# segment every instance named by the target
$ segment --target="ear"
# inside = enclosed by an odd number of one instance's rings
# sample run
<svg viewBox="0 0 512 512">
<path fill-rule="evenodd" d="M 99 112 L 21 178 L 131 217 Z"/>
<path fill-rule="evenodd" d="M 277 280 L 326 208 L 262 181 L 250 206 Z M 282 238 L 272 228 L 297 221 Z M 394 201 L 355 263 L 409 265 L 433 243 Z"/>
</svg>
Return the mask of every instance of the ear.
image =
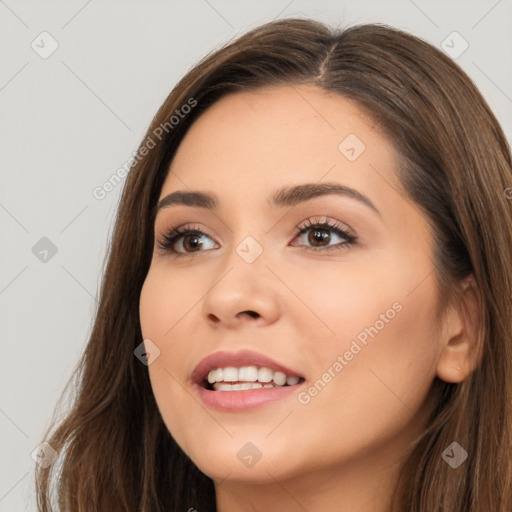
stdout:
<svg viewBox="0 0 512 512">
<path fill-rule="evenodd" d="M 447 382 L 458 383 L 466 379 L 469 374 L 479 365 L 481 358 L 481 351 L 482 345 L 480 309 L 481 303 L 481 295 L 473 276 L 472 274 L 460 283 L 460 289 L 453 300 L 444 317 L 441 344 L 441 351 L 437 367 L 437 376 Z"/>
</svg>

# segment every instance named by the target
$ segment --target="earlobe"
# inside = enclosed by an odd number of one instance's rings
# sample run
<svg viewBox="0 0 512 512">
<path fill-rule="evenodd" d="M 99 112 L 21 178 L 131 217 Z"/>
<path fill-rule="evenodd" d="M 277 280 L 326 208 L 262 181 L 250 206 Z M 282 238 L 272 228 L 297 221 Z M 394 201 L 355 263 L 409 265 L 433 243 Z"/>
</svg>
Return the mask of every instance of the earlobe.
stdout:
<svg viewBox="0 0 512 512">
<path fill-rule="evenodd" d="M 442 332 L 440 341 L 441 345 L 441 351 L 437 367 L 437 376 L 446 382 L 459 383 L 466 379 L 480 363 L 482 349 L 481 316 L 481 297 L 475 278 L 471 275 L 460 283 L 460 287 L 444 318 Z"/>
</svg>

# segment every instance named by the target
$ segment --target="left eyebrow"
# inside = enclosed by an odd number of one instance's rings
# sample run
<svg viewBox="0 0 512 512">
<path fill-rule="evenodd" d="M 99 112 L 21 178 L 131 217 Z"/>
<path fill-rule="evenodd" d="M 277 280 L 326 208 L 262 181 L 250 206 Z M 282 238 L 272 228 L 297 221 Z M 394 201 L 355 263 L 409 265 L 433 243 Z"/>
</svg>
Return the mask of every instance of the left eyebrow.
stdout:
<svg viewBox="0 0 512 512">
<path fill-rule="evenodd" d="M 381 216 L 380 212 L 369 198 L 355 189 L 337 183 L 328 182 L 324 183 L 309 183 L 283 188 L 275 192 L 272 197 L 267 200 L 271 208 L 284 207 L 290 207 L 317 197 L 332 194 L 351 198 L 357 200 L 368 207 Z M 176 205 L 183 205 L 215 211 L 218 207 L 219 203 L 218 197 L 214 194 L 200 191 L 176 191 L 169 194 L 159 201 L 156 208 L 156 213 L 166 208 Z"/>
</svg>

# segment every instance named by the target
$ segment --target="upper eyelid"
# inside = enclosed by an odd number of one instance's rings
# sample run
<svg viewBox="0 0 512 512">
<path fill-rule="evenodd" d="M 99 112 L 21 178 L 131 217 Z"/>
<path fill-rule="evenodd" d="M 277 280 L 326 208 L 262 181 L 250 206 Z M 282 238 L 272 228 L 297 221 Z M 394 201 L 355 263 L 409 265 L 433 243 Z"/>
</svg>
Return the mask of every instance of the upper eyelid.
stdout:
<svg viewBox="0 0 512 512">
<path fill-rule="evenodd" d="M 306 219 L 294 226 L 294 240 L 308 231 L 316 227 L 330 230 L 337 233 L 337 235 L 346 238 L 351 245 L 357 243 L 359 238 L 352 228 L 343 226 L 345 223 L 332 219 L 327 216 L 320 216 L 325 218 L 320 218 L 314 216 Z M 196 223 L 186 223 L 175 227 L 172 227 L 165 231 L 163 235 L 155 238 L 155 242 L 161 249 L 170 250 L 178 254 L 187 254 L 176 250 L 164 247 L 167 237 L 173 237 L 172 247 L 190 233 L 199 233 L 200 236 L 206 236 L 216 244 L 219 244 L 214 237 L 210 236 L 207 231 Z M 196 251 L 200 253 L 205 251 Z"/>
<path fill-rule="evenodd" d="M 335 229 L 337 228 L 347 232 L 356 236 L 354 231 L 347 223 L 339 221 L 323 214 L 322 216 L 315 216 L 309 217 L 296 224 L 293 225 L 294 234 L 297 235 L 301 229 L 311 229 L 318 225 L 328 224 L 331 226 L 325 226 L 326 228 Z M 156 235 L 160 232 L 160 236 L 164 236 L 176 231 L 198 231 L 205 235 L 212 237 L 207 231 L 208 230 L 200 226 L 198 222 L 193 222 L 189 223 L 185 222 L 168 228 L 156 229 L 155 230 Z"/>
<path fill-rule="evenodd" d="M 329 217 L 330 216 L 319 216 L 324 218 L 320 218 L 320 219 L 316 216 L 305 219 L 295 226 L 296 231 L 297 235 L 300 229 L 310 229 L 316 226 L 321 225 L 327 225 L 324 227 L 332 230 L 339 229 L 348 233 L 355 237 L 356 235 L 355 230 L 350 226 L 346 223 Z"/>
</svg>

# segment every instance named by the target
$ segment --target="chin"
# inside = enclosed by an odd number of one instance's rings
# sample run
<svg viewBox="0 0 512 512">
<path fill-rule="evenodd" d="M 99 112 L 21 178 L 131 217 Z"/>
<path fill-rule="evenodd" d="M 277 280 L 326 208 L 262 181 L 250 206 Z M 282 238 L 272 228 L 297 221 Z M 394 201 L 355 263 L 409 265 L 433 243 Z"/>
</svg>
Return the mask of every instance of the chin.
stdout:
<svg viewBox="0 0 512 512">
<path fill-rule="evenodd" d="M 274 483 L 276 479 L 287 479 L 297 472 L 294 467 L 298 462 L 290 459 L 290 445 L 280 447 L 274 443 L 266 443 L 262 440 L 249 441 L 245 440 L 251 438 L 250 434 L 237 437 L 223 443 L 207 441 L 205 445 L 199 446 L 195 445 L 192 449 L 186 451 L 187 455 L 200 470 L 209 477 L 217 481 L 229 480 L 250 482 L 259 484 Z"/>
</svg>

